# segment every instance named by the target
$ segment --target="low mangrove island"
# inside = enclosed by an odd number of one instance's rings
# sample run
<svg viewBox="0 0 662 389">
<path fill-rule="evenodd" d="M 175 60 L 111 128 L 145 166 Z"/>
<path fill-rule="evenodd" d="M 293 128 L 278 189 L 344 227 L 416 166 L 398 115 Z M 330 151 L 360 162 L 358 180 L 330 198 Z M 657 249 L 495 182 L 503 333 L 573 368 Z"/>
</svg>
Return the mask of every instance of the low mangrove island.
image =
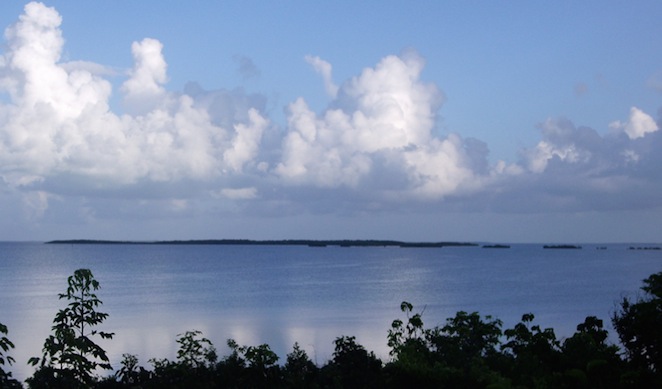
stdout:
<svg viewBox="0 0 662 389">
<path fill-rule="evenodd" d="M 408 248 L 415 247 L 429 248 L 479 246 L 475 243 L 463 242 L 408 242 L 392 240 L 305 240 L 301 239 L 289 240 L 261 240 L 237 239 L 184 240 L 144 241 L 129 241 L 95 240 L 76 239 L 74 240 L 55 240 L 46 242 L 46 244 L 138 244 L 161 245 L 244 245 L 297 246 L 322 247 L 332 246 L 349 247 L 404 247 Z"/>
</svg>

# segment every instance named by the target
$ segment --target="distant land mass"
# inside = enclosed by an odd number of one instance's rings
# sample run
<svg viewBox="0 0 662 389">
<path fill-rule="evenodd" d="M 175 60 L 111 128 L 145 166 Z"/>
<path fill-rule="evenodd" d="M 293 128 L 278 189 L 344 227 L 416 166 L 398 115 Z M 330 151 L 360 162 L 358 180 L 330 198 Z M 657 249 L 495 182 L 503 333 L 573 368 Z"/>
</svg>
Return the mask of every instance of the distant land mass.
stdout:
<svg viewBox="0 0 662 389">
<path fill-rule="evenodd" d="M 91 240 L 83 239 L 76 239 L 72 240 L 56 240 L 45 242 L 47 244 L 141 244 L 164 245 L 266 245 L 289 246 L 299 246 L 322 247 L 330 246 L 351 247 L 410 247 L 439 248 L 449 246 L 457 247 L 460 246 L 479 246 L 475 243 L 463 242 L 406 242 L 390 240 L 265 240 L 231 239 L 191 240 L 138 241 Z"/>
<path fill-rule="evenodd" d="M 496 244 L 487 244 L 482 246 L 484 248 L 491 248 L 506 249 L 511 247 L 510 245 Z"/>
<path fill-rule="evenodd" d="M 581 249 L 582 247 L 583 246 L 575 245 L 561 244 L 563 245 L 544 245 L 543 248 L 546 249 Z"/>
</svg>

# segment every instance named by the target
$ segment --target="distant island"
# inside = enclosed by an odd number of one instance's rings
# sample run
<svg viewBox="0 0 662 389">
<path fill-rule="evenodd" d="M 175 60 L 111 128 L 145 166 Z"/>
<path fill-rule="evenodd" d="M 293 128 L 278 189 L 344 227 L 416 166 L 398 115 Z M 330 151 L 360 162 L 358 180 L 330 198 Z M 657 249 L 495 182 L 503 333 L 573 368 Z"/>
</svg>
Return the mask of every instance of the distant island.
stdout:
<svg viewBox="0 0 662 389">
<path fill-rule="evenodd" d="M 546 249 L 581 249 L 582 247 L 583 246 L 573 245 L 569 245 L 565 244 L 563 245 L 544 245 L 543 248 Z"/>
<path fill-rule="evenodd" d="M 321 247 L 333 246 L 348 247 L 380 247 L 429 248 L 479 246 L 475 243 L 463 242 L 406 242 L 390 240 L 265 240 L 231 239 L 191 240 L 140 241 L 89 240 L 83 239 L 76 239 L 74 240 L 56 240 L 45 242 L 47 244 L 138 244 L 161 245 L 261 245 L 284 246 L 298 246 Z"/>
</svg>

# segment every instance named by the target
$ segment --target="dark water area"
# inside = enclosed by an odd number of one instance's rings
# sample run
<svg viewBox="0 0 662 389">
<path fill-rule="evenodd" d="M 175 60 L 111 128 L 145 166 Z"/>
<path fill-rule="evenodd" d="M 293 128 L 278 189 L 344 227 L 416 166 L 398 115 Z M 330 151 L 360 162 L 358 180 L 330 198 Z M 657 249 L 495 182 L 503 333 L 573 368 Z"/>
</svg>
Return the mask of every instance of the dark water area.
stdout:
<svg viewBox="0 0 662 389">
<path fill-rule="evenodd" d="M 79 268 L 90 268 L 101 285 L 98 296 L 104 303 L 100 310 L 111 315 L 100 329 L 116 333 L 113 340 L 100 342 L 109 353 L 116 368 L 123 353 L 136 354 L 146 368 L 150 358 L 175 358 L 176 335 L 193 329 L 202 331 L 217 347 L 221 356 L 226 355 L 225 341 L 230 337 L 245 345 L 269 344 L 282 361 L 297 341 L 319 365 L 331 358 L 334 338 L 343 335 L 356 336 L 358 342 L 384 359 L 388 357 L 386 334 L 392 320 L 401 317 L 399 306 L 403 300 L 411 302 L 417 311 L 424 309 L 423 319 L 427 327 L 443 324 L 447 318 L 462 310 L 501 318 L 506 329 L 517 323 L 524 313 L 535 313 L 537 325 L 555 328 L 558 338 L 570 336 L 587 315 L 595 315 L 609 324 L 609 318 L 622 296 L 636 296 L 643 278 L 662 269 L 662 252 L 658 250 L 629 250 L 630 245 L 582 245 L 582 249 L 542 249 L 543 245 L 512 245 L 507 249 L 485 249 L 478 246 L 431 248 L 403 247 L 340 247 L 209 245 L 81 244 L 0 243 L 0 321 L 8 326 L 10 338 L 17 347 L 10 353 L 17 361 L 10 369 L 21 381 L 34 370 L 25 363 L 30 356 L 40 356 L 44 339 L 48 336 L 55 313 L 67 304 L 56 297 L 66 289 L 66 278 Z M 618 341 L 610 326 L 613 342 Z"/>
</svg>

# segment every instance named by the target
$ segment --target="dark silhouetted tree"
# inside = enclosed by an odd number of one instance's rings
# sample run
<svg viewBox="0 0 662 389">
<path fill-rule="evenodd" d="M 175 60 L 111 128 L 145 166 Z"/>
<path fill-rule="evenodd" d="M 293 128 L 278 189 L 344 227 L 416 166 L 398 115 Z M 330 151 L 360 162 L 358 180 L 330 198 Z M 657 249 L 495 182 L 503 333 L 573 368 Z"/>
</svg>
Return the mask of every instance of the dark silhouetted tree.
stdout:
<svg viewBox="0 0 662 389">
<path fill-rule="evenodd" d="M 521 323 L 516 324 L 514 328 L 505 330 L 507 341 L 502 347 L 503 352 L 512 359 L 511 370 L 506 374 L 513 379 L 514 383 L 528 387 L 554 387 L 553 381 L 554 373 L 560 371 L 561 354 L 560 345 L 552 328 L 541 329 L 540 325 L 530 325 L 534 319 L 534 314 L 523 314 Z"/>
<path fill-rule="evenodd" d="M 179 345 L 177 353 L 177 360 L 173 362 L 167 359 L 149 359 L 154 368 L 149 387 L 172 388 L 200 388 L 213 387 L 215 376 L 214 372 L 217 355 L 215 348 L 210 340 L 202 336 L 202 331 L 193 330 L 177 335 L 176 341 Z"/>
<path fill-rule="evenodd" d="M 603 326 L 603 321 L 593 316 L 588 316 L 583 323 L 579 324 L 574 335 L 563 342 L 562 348 L 562 357 L 564 365 L 564 380 L 567 386 L 573 385 L 578 386 L 602 388 L 616 387 L 620 379 L 622 361 L 618 355 L 619 347 L 607 343 L 608 333 Z"/>
<path fill-rule="evenodd" d="M 470 313 L 461 311 L 456 313 L 455 317 L 447 319 L 446 325 L 440 328 L 436 327 L 428 331 L 427 336 L 435 363 L 444 367 L 446 380 L 450 385 L 460 387 L 481 387 L 501 380 L 500 376 L 491 369 L 492 362 L 498 357 L 497 347 L 502 334 L 501 327 L 502 323 L 499 319 L 495 319 L 488 315 L 483 318 L 476 312 Z"/>
<path fill-rule="evenodd" d="M 430 330 L 425 330 L 421 312 L 413 314 L 413 304 L 403 301 L 400 306 L 400 310 L 406 315 L 405 320 L 397 319 L 393 321 L 387 335 L 388 345 L 391 349 L 389 353 L 393 359 L 384 367 L 385 378 L 388 387 L 399 388 L 403 387 L 432 388 L 443 386 L 445 370 L 436 364 L 430 349 L 429 338 Z"/>
<path fill-rule="evenodd" d="M 384 383 L 382 375 L 382 362 L 375 356 L 373 352 L 369 352 L 361 345 L 357 343 L 355 336 L 342 336 L 334 340 L 335 348 L 332 359 L 328 364 L 323 367 L 322 372 L 325 384 L 333 387 L 352 388 L 368 388 L 383 387 Z"/>
<path fill-rule="evenodd" d="M 283 369 L 284 381 L 285 385 L 289 388 L 310 388 L 314 387 L 317 377 L 319 369 L 317 367 L 310 359 L 306 352 L 300 348 L 299 343 L 294 343 L 292 352 L 289 353 L 286 358 L 286 362 Z"/>
<path fill-rule="evenodd" d="M 662 387 L 662 272 L 651 275 L 645 279 L 642 289 L 646 294 L 634 301 L 624 297 L 618 311 L 612 316 L 612 322 L 619 336 L 621 343 L 625 349 L 627 360 L 633 373 L 630 379 L 642 385 L 650 385 Z"/>
<path fill-rule="evenodd" d="M 402 319 L 397 319 L 393 321 L 387 335 L 388 345 L 392 349 L 389 353 L 393 358 L 402 361 L 408 358 L 421 356 L 420 354 L 423 348 L 427 349 L 425 342 L 425 330 L 423 327 L 422 313 L 410 314 L 413 310 L 413 305 L 407 301 L 403 301 L 400 307 L 401 311 L 406 314 L 406 324 Z"/>
<path fill-rule="evenodd" d="M 68 279 L 68 286 L 66 292 L 58 295 L 60 299 L 66 299 L 69 303 L 66 308 L 62 309 L 56 314 L 52 328 L 53 334 L 46 339 L 43 348 L 43 356 L 39 358 L 31 358 L 29 363 L 33 365 L 40 364 L 40 369 L 27 381 L 31 387 L 42 387 L 49 382 L 60 386 L 71 387 L 89 387 L 98 380 L 94 374 L 97 369 L 112 369 L 104 349 L 91 338 L 97 335 L 103 339 L 111 339 L 113 334 L 95 330 L 109 315 L 96 310 L 102 303 L 94 292 L 100 288 L 99 282 L 95 279 L 90 269 L 78 269 Z"/>
<path fill-rule="evenodd" d="M 11 365 L 15 362 L 14 358 L 6 354 L 9 350 L 14 348 L 14 344 L 7 338 L 8 328 L 4 324 L 0 323 L 0 388 L 20 388 L 21 386 L 19 382 L 12 378 L 12 372 L 6 372 L 3 367 L 5 365 Z"/>
<path fill-rule="evenodd" d="M 122 356 L 121 367 L 115 374 L 106 381 L 110 382 L 115 380 L 122 385 L 117 387 L 125 387 L 134 388 L 142 386 L 149 381 L 152 377 L 151 373 L 146 370 L 141 366 L 139 366 L 138 357 L 131 354 L 123 354 Z"/>
</svg>

